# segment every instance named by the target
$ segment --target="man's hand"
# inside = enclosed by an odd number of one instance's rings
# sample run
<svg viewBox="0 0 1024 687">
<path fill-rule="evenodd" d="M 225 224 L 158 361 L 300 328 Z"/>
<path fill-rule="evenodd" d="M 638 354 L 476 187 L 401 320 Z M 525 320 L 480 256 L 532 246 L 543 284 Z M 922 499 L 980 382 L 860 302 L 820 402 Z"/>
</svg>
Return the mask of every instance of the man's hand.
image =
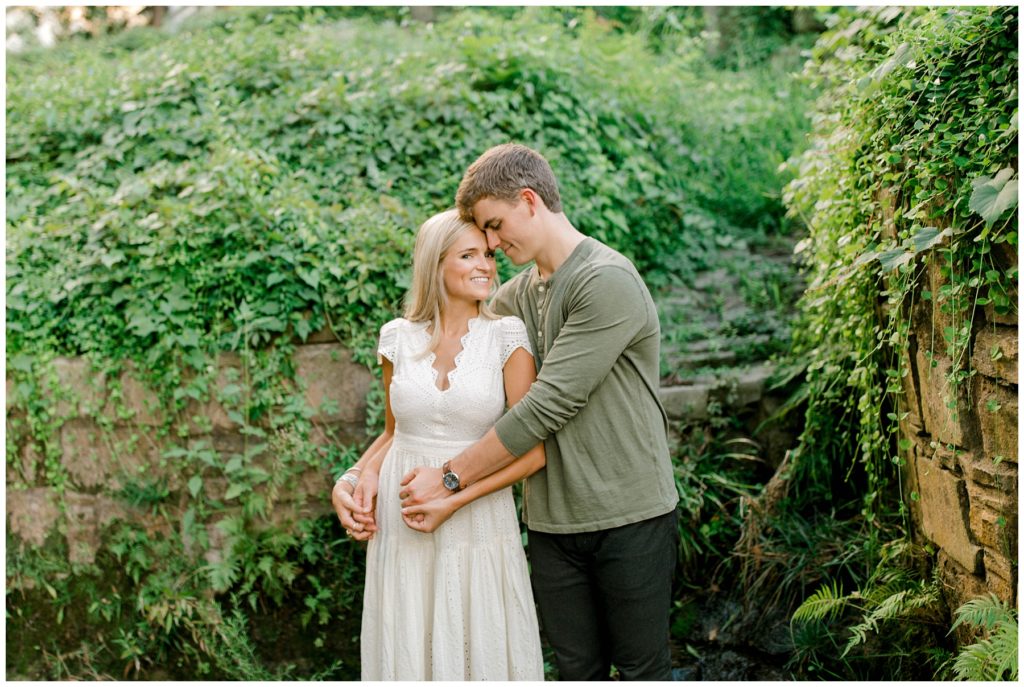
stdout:
<svg viewBox="0 0 1024 687">
<path fill-rule="evenodd" d="M 428 533 L 433 532 L 455 513 L 449 504 L 451 500 L 443 498 L 418 506 L 413 506 L 401 509 L 402 517 L 406 525 L 415 530 Z"/>
<path fill-rule="evenodd" d="M 347 483 L 340 481 L 336 483 L 332 491 L 332 504 L 341 523 L 350 537 L 359 541 L 367 541 L 377 529 L 374 514 L 378 483 L 376 474 L 372 472 L 367 472 L 360 477 L 356 490 L 350 492 Z"/>
<path fill-rule="evenodd" d="M 438 499 L 442 499 L 452 494 L 442 483 L 442 470 L 438 468 L 432 468 L 420 466 L 415 468 L 404 476 L 400 484 L 399 497 L 403 508 L 422 505 Z"/>
</svg>

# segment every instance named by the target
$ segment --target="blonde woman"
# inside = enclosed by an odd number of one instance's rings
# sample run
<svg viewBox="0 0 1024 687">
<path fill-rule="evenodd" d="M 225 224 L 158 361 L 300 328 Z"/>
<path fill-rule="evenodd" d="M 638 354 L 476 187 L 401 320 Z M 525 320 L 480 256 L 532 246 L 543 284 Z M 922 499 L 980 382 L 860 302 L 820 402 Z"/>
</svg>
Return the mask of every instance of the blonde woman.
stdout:
<svg viewBox="0 0 1024 687">
<path fill-rule="evenodd" d="M 485 303 L 495 288 L 496 264 L 483 232 L 450 210 L 429 218 L 419 229 L 413 257 L 413 282 L 404 316 L 382 326 L 378 354 L 383 370 L 386 406 L 385 431 L 335 485 L 331 501 L 351 537 L 369 541 L 361 638 L 362 680 L 543 680 L 543 669 L 537 620 L 511 486 L 542 468 L 546 462 L 542 443 L 512 464 L 411 515 L 401 512 L 402 476 L 417 466 L 445 467 L 448 460 L 478 440 L 510 406 L 524 396 L 537 375 L 524 323 L 516 317 L 497 317 Z"/>
</svg>

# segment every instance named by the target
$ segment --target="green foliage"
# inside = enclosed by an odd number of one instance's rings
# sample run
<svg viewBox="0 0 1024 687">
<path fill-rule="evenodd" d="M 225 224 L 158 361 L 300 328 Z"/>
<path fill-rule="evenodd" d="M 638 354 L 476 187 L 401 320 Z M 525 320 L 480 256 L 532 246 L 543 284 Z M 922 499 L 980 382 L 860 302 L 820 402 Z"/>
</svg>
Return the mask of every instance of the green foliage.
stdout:
<svg viewBox="0 0 1024 687">
<path fill-rule="evenodd" d="M 726 431 L 705 430 L 700 427 L 682 431 L 685 438 L 674 461 L 675 481 L 680 498 L 679 509 L 684 516 L 679 521 L 679 558 L 684 582 L 706 588 L 709 582 L 708 570 L 695 565 L 699 561 L 709 562 L 726 559 L 730 547 L 737 537 L 743 519 L 742 500 L 758 492 L 758 483 L 754 476 L 759 463 L 763 462 L 753 441 L 742 437 L 722 438 Z"/>
<path fill-rule="evenodd" d="M 884 8 L 846 16 L 816 45 L 812 74 L 831 87 L 819 102 L 814 145 L 799 161 L 799 178 L 789 185 L 786 196 L 791 212 L 805 220 L 811 235 L 799 245 L 811 280 L 794 340 L 795 356 L 806 359 L 808 411 L 798 464 L 809 485 L 835 485 L 835 477 L 862 469 L 868 478 L 864 514 L 871 521 L 892 506 L 881 494 L 901 459 L 893 455 L 890 436 L 897 427 L 881 409 L 891 404 L 893 417 L 900 416 L 900 379 L 910 371 L 898 356 L 906 348 L 910 310 L 919 287 L 920 259 L 940 261 L 947 284 L 930 296 L 952 325 L 940 334 L 955 365 L 949 377 L 951 399 L 971 372 L 965 368 L 968 337 L 979 306 L 992 303 L 997 312 L 1009 312 L 1017 269 L 1003 257 L 1017 248 L 1016 217 L 1005 215 L 1012 202 L 994 200 L 1009 180 L 1005 171 L 992 180 L 987 175 L 1005 168 L 1016 147 L 1015 91 L 1016 13 L 1006 8 L 907 10 Z M 932 342 L 920 342 L 927 355 L 934 353 Z M 851 395 L 859 401 L 854 409 L 846 401 Z M 976 208 L 992 212 L 978 218 Z M 846 446 L 832 443 L 841 436 Z M 885 234 L 889 222 L 896 232 Z"/>
<path fill-rule="evenodd" d="M 200 15 L 176 34 L 128 31 L 108 39 L 68 42 L 58 50 L 9 57 L 7 107 L 7 341 L 10 408 L 7 441 L 9 489 L 50 488 L 59 495 L 76 488 L 63 461 L 62 424 L 83 414 L 97 424 L 104 445 L 117 460 L 155 453 L 153 470 L 125 471 L 107 498 L 150 519 L 146 528 L 117 523 L 104 536 L 97 564 L 68 570 L 56 548 L 51 558 L 8 548 L 26 588 L 40 583 L 61 621 L 85 595 L 85 623 L 104 626 L 103 654 L 115 656 L 126 677 L 172 663 L 181 676 L 262 680 L 296 676 L 254 660 L 275 643 L 253 618 L 294 609 L 315 651 L 347 657 L 328 677 L 353 677 L 349 637 L 337 638 L 338 628 L 357 621 L 362 571 L 355 546 L 339 537 L 337 524 L 308 519 L 271 524 L 307 472 L 337 473 L 360 453 L 311 419 L 292 361 L 295 345 L 324 330 L 370 365 L 378 327 L 401 310 L 415 227 L 431 213 L 450 206 L 464 167 L 489 146 L 513 139 L 539 148 L 552 160 L 572 222 L 633 258 L 654 286 L 708 260 L 732 223 L 749 223 L 761 232 L 784 227 L 778 163 L 798 150 L 805 127 L 803 86 L 781 87 L 794 56 L 723 77 L 702 62 L 687 29 L 654 45 L 589 9 L 441 12 L 432 27 L 409 22 L 405 8 L 237 8 Z M 710 474 L 693 477 L 702 499 L 727 513 L 697 539 L 719 549 L 735 519 L 729 512 L 743 483 L 716 483 Z M 66 356 L 84 356 L 109 405 L 93 408 L 61 386 L 56 365 Z M 132 415 L 122 374 L 131 374 L 156 393 L 152 422 Z M 221 444 L 206 408 L 216 400 L 243 440 L 238 446 Z M 378 429 L 383 421 L 380 385 L 370 391 L 367 428 Z M 628 21 L 657 22 L 668 18 L 633 14 Z M 107 592 L 107 568 L 123 576 Z"/>
<path fill-rule="evenodd" d="M 954 659 L 953 670 L 955 679 L 975 681 L 1018 680 L 1018 630 L 1017 611 L 992 593 L 969 601 L 955 611 L 956 619 L 950 632 L 963 624 L 972 625 L 984 631 L 986 635 L 976 642 L 962 648 Z"/>
<path fill-rule="evenodd" d="M 931 652 L 936 645 L 934 630 L 942 624 L 943 608 L 937 575 L 928 580 L 918 579 L 919 553 L 908 542 L 894 541 L 883 548 L 881 561 L 860 588 L 848 594 L 843 593 L 841 583 L 834 579 L 823 584 L 794 611 L 790 620 L 796 654 L 790 664 L 804 673 L 847 679 L 876 679 L 883 675 L 898 679 L 922 677 L 922 667 L 927 661 L 916 660 L 914 656 Z M 879 664 L 877 659 L 890 656 L 890 662 Z"/>
<path fill-rule="evenodd" d="M 890 578 L 885 570 L 885 542 L 909 536 L 902 474 L 907 446 L 897 434 L 905 417 L 903 378 L 910 373 L 908 359 L 911 313 L 922 301 L 935 311 L 939 331 L 917 332 L 917 347 L 927 361 L 943 354 L 954 362 L 946 377 L 948 407 L 955 413 L 971 377 L 969 340 L 987 305 L 997 314 L 1015 313 L 1017 228 L 1016 202 L 1017 96 L 1017 10 L 1009 7 L 945 8 L 880 8 L 839 11 L 815 47 L 805 73 L 825 90 L 817 105 L 811 149 L 789 165 L 797 171 L 784 196 L 792 214 L 805 222 L 810 234 L 798 246 L 810 282 L 794 332 L 793 363 L 807 378 L 790 406 L 804 406 L 806 422 L 791 472 L 794 507 L 813 511 L 820 499 L 859 500 L 861 513 L 844 513 L 866 525 L 860 543 L 862 566 L 874 571 L 857 596 L 841 594 L 834 578 L 809 599 L 793 619 L 825 623 L 821 613 L 856 610 L 860 616 L 843 648 L 832 630 L 801 629 L 811 646 L 832 646 L 809 664 L 836 675 L 852 676 L 849 659 L 868 649 L 875 632 L 884 631 L 887 645 L 905 641 L 904 625 L 887 622 L 925 611 L 935 591 L 912 567 Z M 927 265 L 939 265 L 942 282 L 933 293 L 921 278 Z M 845 648 L 842 666 L 828 659 L 830 650 Z"/>
</svg>

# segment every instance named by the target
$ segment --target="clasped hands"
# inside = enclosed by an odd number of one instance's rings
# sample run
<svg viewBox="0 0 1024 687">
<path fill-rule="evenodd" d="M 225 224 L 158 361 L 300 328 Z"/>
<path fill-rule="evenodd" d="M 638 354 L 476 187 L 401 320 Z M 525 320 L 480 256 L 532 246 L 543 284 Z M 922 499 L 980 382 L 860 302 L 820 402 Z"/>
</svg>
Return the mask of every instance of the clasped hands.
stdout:
<svg viewBox="0 0 1024 687">
<path fill-rule="evenodd" d="M 446 499 L 451 493 L 442 485 L 442 469 L 419 466 L 407 473 L 400 482 L 401 515 L 406 525 L 412 529 L 423 532 L 433 532 L 455 512 L 454 504 Z M 357 488 L 350 492 L 345 482 L 337 483 L 332 492 L 332 503 L 341 522 L 350 537 L 359 541 L 368 541 L 378 529 L 374 516 L 378 485 L 377 474 L 365 471 L 360 477 Z"/>
</svg>

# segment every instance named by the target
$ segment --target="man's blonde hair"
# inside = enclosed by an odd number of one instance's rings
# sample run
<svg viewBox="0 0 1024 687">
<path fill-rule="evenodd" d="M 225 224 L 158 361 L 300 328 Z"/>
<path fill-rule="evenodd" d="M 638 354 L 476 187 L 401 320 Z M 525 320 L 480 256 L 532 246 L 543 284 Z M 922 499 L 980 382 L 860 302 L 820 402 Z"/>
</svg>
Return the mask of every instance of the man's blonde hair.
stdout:
<svg viewBox="0 0 1024 687">
<path fill-rule="evenodd" d="M 465 172 L 456 194 L 456 204 L 460 217 L 467 222 L 473 222 L 473 207 L 480 199 L 491 198 L 514 202 L 523 188 L 530 188 L 536 192 L 550 211 L 557 213 L 563 211 L 557 182 L 548 161 L 539 153 L 523 145 L 509 143 L 492 147 L 482 154 Z"/>
<path fill-rule="evenodd" d="M 425 356 L 435 350 L 441 341 L 440 313 L 447 306 L 448 296 L 444 283 L 442 263 L 451 248 L 465 231 L 481 231 L 473 224 L 461 219 L 456 209 L 450 209 L 428 218 L 419 228 L 414 246 L 412 286 L 407 294 L 404 316 L 411 322 L 433 322 L 433 332 L 427 349 L 421 353 Z M 488 319 L 494 319 L 498 317 L 484 300 L 479 302 L 480 315 Z M 496 273 L 492 289 L 497 287 L 498 278 Z"/>
</svg>

